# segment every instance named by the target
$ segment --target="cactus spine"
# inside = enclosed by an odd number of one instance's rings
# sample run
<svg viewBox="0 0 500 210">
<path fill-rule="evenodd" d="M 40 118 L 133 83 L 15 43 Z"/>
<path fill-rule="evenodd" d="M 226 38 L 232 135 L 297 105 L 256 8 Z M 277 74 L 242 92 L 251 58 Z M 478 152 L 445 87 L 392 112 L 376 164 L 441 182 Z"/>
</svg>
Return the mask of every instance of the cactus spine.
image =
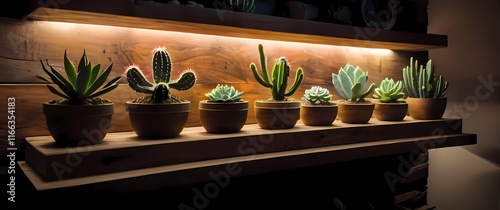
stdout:
<svg viewBox="0 0 500 210">
<path fill-rule="evenodd" d="M 152 61 L 153 73 L 153 82 L 148 81 L 138 66 L 134 65 L 128 67 L 126 71 L 127 80 L 130 87 L 135 91 L 147 94 L 151 94 L 154 103 L 162 103 L 166 100 L 171 98 L 170 88 L 172 88 L 181 91 L 187 90 L 194 86 L 196 80 L 196 76 L 193 70 L 189 69 L 183 72 L 177 80 L 171 81 L 171 73 L 172 67 L 170 55 L 168 53 L 165 48 L 155 48 Z"/>
<path fill-rule="evenodd" d="M 265 87 L 271 89 L 272 97 L 274 100 L 281 101 L 285 100 L 285 96 L 291 96 L 298 88 L 302 81 L 304 76 L 303 69 L 299 67 L 296 72 L 295 78 L 292 86 L 287 90 L 287 82 L 290 72 L 290 67 L 285 57 L 281 57 L 276 60 L 271 74 L 271 80 L 268 75 L 267 59 L 264 53 L 263 46 L 262 44 L 259 44 L 259 50 L 261 65 L 261 74 L 259 75 L 256 65 L 253 63 L 249 64 L 254 76 L 259 83 Z"/>
<path fill-rule="evenodd" d="M 444 97 L 446 91 L 448 87 L 448 82 L 444 80 L 443 76 L 441 74 L 437 79 L 434 73 L 434 69 L 431 58 L 427 63 L 425 68 L 423 68 L 423 65 L 418 66 L 418 60 L 413 61 L 413 56 L 410 59 L 410 65 L 404 68 L 403 69 L 403 76 L 404 86 L 409 96 L 415 98 L 437 98 Z"/>
</svg>

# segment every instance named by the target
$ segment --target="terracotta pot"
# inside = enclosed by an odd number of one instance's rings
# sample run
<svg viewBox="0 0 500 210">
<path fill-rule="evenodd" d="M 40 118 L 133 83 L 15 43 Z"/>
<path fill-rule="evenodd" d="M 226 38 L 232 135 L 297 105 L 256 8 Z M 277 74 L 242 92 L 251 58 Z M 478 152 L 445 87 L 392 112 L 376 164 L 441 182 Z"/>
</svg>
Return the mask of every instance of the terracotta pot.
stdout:
<svg viewBox="0 0 500 210">
<path fill-rule="evenodd" d="M 43 112 L 45 116 L 48 129 L 58 146 L 80 146 L 100 144 L 108 132 L 111 122 L 111 118 L 114 111 L 114 103 L 94 105 L 68 105 L 44 103 L 43 106 Z"/>
<path fill-rule="evenodd" d="M 301 104 L 300 101 L 274 101 L 256 100 L 254 103 L 254 110 L 255 116 L 257 123 L 261 128 L 266 129 L 287 129 L 291 128 L 295 126 L 300 117 L 300 108 Z"/>
<path fill-rule="evenodd" d="M 219 102 L 204 100 L 199 102 L 200 121 L 202 125 L 208 133 L 215 133 L 219 134 L 230 133 L 235 133 L 240 131 L 246 122 L 248 110 L 248 101 L 243 100 L 234 102 Z"/>
<path fill-rule="evenodd" d="M 359 124 L 363 124 L 368 122 L 371 118 L 373 114 L 374 107 L 374 103 L 372 102 L 367 101 L 362 103 L 339 102 L 337 103 L 338 107 L 338 115 L 340 119 L 343 123 Z"/>
<path fill-rule="evenodd" d="M 408 104 L 404 102 L 384 103 L 377 101 L 376 103 L 375 101 L 374 114 L 375 118 L 381 121 L 401 121 L 404 119 L 408 112 Z"/>
<path fill-rule="evenodd" d="M 300 114 L 300 118 L 301 122 L 305 125 L 312 126 L 327 126 L 332 124 L 336 118 L 337 116 L 338 111 L 338 107 L 336 104 L 326 105 L 318 105 L 302 104 L 301 107 Z"/>
<path fill-rule="evenodd" d="M 428 120 L 441 119 L 445 111 L 447 103 L 447 98 L 410 98 L 410 97 L 406 99 L 408 106 L 408 112 L 410 116 L 414 119 L 423 120 Z"/>
<path fill-rule="evenodd" d="M 144 139 L 161 139 L 177 137 L 183 130 L 188 118 L 190 109 L 191 102 L 169 103 L 158 104 L 150 103 L 134 103 L 131 101 L 126 101 L 126 110 L 129 114 L 131 125 L 138 137 Z"/>
</svg>

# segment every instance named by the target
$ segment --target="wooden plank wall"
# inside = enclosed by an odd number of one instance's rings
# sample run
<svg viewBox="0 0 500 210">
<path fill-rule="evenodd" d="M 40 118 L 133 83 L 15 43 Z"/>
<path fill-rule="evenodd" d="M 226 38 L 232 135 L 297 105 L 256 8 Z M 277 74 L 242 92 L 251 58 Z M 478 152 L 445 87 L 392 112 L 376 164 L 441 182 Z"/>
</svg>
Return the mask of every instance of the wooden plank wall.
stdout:
<svg viewBox="0 0 500 210">
<path fill-rule="evenodd" d="M 245 91 L 244 98 L 252 104 L 255 99 L 270 98 L 270 91 L 259 85 L 254 78 L 249 68 L 251 62 L 259 64 L 258 44 L 262 43 L 270 65 L 280 56 L 284 55 L 291 61 L 292 77 L 298 67 L 302 67 L 306 73 L 303 83 L 293 97 L 299 99 L 306 89 L 314 85 L 319 85 L 329 89 L 335 100 L 339 98 L 334 89 L 331 79 L 331 74 L 347 63 L 360 66 L 364 70 L 369 72 L 369 83 L 374 82 L 378 85 L 383 78 L 388 77 L 402 79 L 401 71 L 409 62 L 409 58 L 413 56 L 423 61 L 427 58 L 427 51 L 417 52 L 398 52 L 394 51 L 274 41 L 191 34 L 163 31 L 92 25 L 10 19 L 0 19 L 0 97 L 5 105 L 0 105 L 0 113 L 7 113 L 7 98 L 16 97 L 16 147 L 22 147 L 26 136 L 48 135 L 41 103 L 57 98 L 47 90 L 43 81 L 36 78 L 36 74 L 43 74 L 40 60 L 48 60 L 54 67 L 62 69 L 64 50 L 67 49 L 68 57 L 76 63 L 80 58 L 84 50 L 93 64 L 100 63 L 104 66 L 114 63 L 111 77 L 123 74 L 126 66 L 136 64 L 147 71 L 146 76 L 150 77 L 152 50 L 158 46 L 165 46 L 173 59 L 173 80 L 185 69 L 191 68 L 195 70 L 198 80 L 193 88 L 184 92 L 174 91 L 175 94 L 193 102 L 187 126 L 200 126 L 198 115 L 198 101 L 206 99 L 204 95 L 219 83 L 234 85 L 239 91 Z M 120 86 L 114 91 L 103 96 L 115 102 L 115 113 L 113 117 L 111 132 L 132 131 L 124 103 L 143 94 L 133 92 L 123 79 Z M 0 128 L 0 147 L 7 148 L 7 127 Z M 250 107 L 247 123 L 255 123 L 252 105 Z M 3 116 L 0 120 L 0 125 L 7 125 L 7 118 Z"/>
</svg>

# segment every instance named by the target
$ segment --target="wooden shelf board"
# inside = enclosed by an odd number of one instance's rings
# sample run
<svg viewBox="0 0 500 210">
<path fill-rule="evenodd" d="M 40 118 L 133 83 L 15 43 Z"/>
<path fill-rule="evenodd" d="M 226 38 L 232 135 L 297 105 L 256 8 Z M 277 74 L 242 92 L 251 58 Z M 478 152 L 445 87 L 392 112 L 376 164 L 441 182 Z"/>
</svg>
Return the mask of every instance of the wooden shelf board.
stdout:
<svg viewBox="0 0 500 210">
<path fill-rule="evenodd" d="M 328 164 L 365 158 L 438 148 L 476 144 L 476 134 L 451 134 L 453 135 L 429 136 L 396 139 L 331 146 L 261 154 L 200 161 L 153 167 L 77 178 L 51 181 L 46 181 L 24 161 L 19 161 L 19 166 L 30 180 L 37 190 L 47 190 L 93 184 L 98 189 L 117 190 L 121 192 L 151 190 L 166 187 L 177 186 L 207 181 L 211 181 L 210 172 L 231 171 L 239 171 L 234 176 L 243 176 L 259 174 L 273 171 Z"/>
<path fill-rule="evenodd" d="M 107 0 L 89 0 L 87 1 L 71 1 L 63 5 L 59 5 L 59 8 L 37 7 L 25 17 L 29 19 L 36 20 L 91 24 L 136 28 L 182 32 L 222 36 L 308 43 L 319 44 L 399 50 L 422 51 L 439 48 L 447 47 L 447 35 L 425 34 L 396 31 L 381 30 L 374 33 L 373 29 L 313 21 L 301 20 L 288 18 L 204 8 L 171 5 L 149 1 L 135 4 L 131 1 Z"/>
</svg>

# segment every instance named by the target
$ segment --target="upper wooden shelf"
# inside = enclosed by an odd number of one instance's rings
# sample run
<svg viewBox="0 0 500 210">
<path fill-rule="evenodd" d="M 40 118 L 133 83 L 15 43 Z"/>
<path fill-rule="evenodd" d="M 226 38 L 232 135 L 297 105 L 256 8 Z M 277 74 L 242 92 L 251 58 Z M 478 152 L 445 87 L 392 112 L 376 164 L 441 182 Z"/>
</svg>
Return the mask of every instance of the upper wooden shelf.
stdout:
<svg viewBox="0 0 500 210">
<path fill-rule="evenodd" d="M 235 37 L 297 42 L 331 45 L 373 48 L 410 51 L 419 51 L 447 47 L 447 36 L 443 35 L 414 33 L 408 32 L 382 30 L 376 31 L 367 28 L 279 17 L 214 9 L 164 4 L 151 1 L 138 1 L 138 2 L 118 0 L 92 0 L 78 1 L 74 0 L 64 4 L 49 7 L 37 6 L 26 15 L 26 19 L 91 24 L 171 31 Z"/>
</svg>

